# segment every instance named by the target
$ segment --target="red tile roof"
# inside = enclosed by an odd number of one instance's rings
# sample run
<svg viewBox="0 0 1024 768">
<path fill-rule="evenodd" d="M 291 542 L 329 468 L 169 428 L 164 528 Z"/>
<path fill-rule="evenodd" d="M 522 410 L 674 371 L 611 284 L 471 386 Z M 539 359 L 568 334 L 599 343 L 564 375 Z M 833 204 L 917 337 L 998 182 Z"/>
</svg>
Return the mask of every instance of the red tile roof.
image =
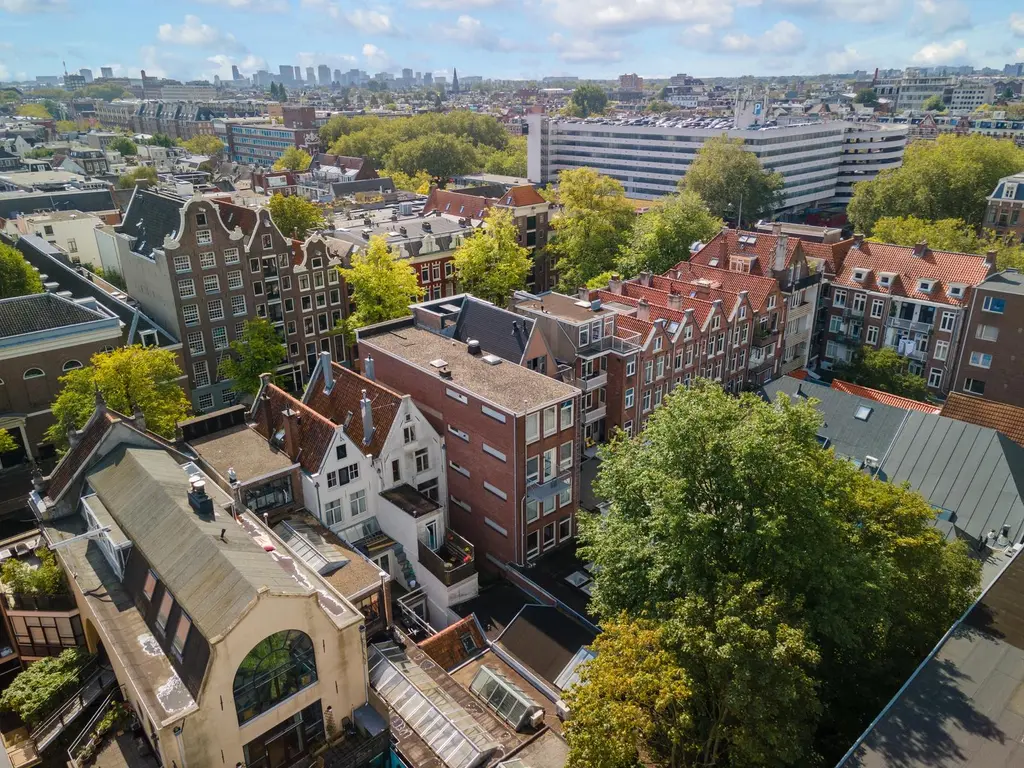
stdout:
<svg viewBox="0 0 1024 768">
<path fill-rule="evenodd" d="M 759 311 L 764 307 L 767 297 L 778 290 L 778 281 L 774 278 L 749 274 L 687 262 L 681 263 L 661 277 L 655 277 L 652 283 L 655 287 L 665 290 L 661 285 L 670 285 L 678 291 L 683 291 L 688 295 L 693 289 L 692 284 L 697 280 L 707 280 L 720 285 L 716 292 L 737 295 L 742 291 L 747 291 L 749 300 L 754 310 Z M 727 306 L 731 309 L 735 302 L 727 302 Z M 714 294 L 711 298 L 725 298 Z M 675 278 L 677 271 L 681 276 Z M 713 295 L 716 289 L 711 290 Z"/>
<path fill-rule="evenodd" d="M 258 224 L 257 210 L 231 203 L 229 198 L 214 198 L 221 221 L 229 231 L 233 231 L 236 226 L 240 227 L 245 234 L 251 232 Z"/>
<path fill-rule="evenodd" d="M 419 648 L 425 652 L 434 662 L 447 671 L 454 669 L 474 656 L 480 651 L 487 648 L 488 644 L 473 613 L 418 644 Z M 472 641 L 472 651 L 467 651 L 462 638 Z"/>
<path fill-rule="evenodd" d="M 424 206 L 423 213 L 427 214 L 436 210 L 444 214 L 481 220 L 485 218 L 487 211 L 493 203 L 492 199 L 434 188 L 430 193 Z"/>
<path fill-rule="evenodd" d="M 275 434 L 285 428 L 285 418 L 283 413 L 287 408 L 297 413 L 298 438 L 296 442 L 297 455 L 288 457 L 293 461 L 297 461 L 306 472 L 317 473 L 322 466 L 325 453 L 329 448 L 335 434 L 336 427 L 331 421 L 275 385 L 269 384 L 260 395 L 260 401 L 253 405 L 254 427 L 256 432 L 269 441 Z"/>
<path fill-rule="evenodd" d="M 639 334 L 641 341 L 646 341 L 654 326 L 652 322 L 640 320 L 636 318 L 620 314 L 616 316 L 616 331 L 622 330 L 634 332 Z"/>
<path fill-rule="evenodd" d="M 775 253 L 778 236 L 755 232 L 740 231 L 730 229 L 719 233 L 690 258 L 696 264 L 728 269 L 730 256 L 755 256 L 751 268 L 752 275 L 771 276 L 773 271 Z M 796 237 L 787 237 L 785 267 L 789 265 L 800 244 Z M 740 236 L 754 239 L 752 243 L 745 244 L 739 241 Z M 717 264 L 710 263 L 717 259 Z"/>
<path fill-rule="evenodd" d="M 829 244 L 801 241 L 800 248 L 807 257 L 823 260 L 825 264 L 825 273 L 829 275 L 835 275 L 840 268 L 844 257 L 854 242 L 853 238 L 843 241 Z"/>
<path fill-rule="evenodd" d="M 101 416 L 92 419 L 85 427 L 76 446 L 68 450 L 50 474 L 48 480 L 47 497 L 56 500 L 62 494 L 92 452 L 99 444 L 114 424 L 121 420 L 121 416 L 106 410 Z"/>
<path fill-rule="evenodd" d="M 1024 408 L 958 393 L 950 393 L 942 408 L 941 415 L 950 418 L 997 430 L 1018 444 L 1024 447 Z"/>
<path fill-rule="evenodd" d="M 332 363 L 334 384 L 329 394 L 324 393 L 323 381 L 320 375 L 310 381 L 305 399 L 308 406 L 337 425 L 343 425 L 346 435 L 364 452 L 376 457 L 381 451 L 396 417 L 402 400 L 401 395 L 336 363 Z M 368 446 L 363 443 L 363 422 L 361 414 L 360 403 L 364 389 L 371 403 L 374 431 Z"/>
<path fill-rule="evenodd" d="M 898 408 L 919 411 L 925 413 L 938 414 L 941 410 L 936 406 L 923 402 L 874 389 L 865 387 L 837 379 L 832 382 L 831 388 L 838 391 L 868 399 Z"/>
<path fill-rule="evenodd" d="M 623 282 L 623 295 L 636 299 L 643 298 L 653 307 L 668 308 L 669 292 L 646 287 L 634 282 Z M 681 310 L 694 309 L 694 317 L 701 325 L 712 311 L 713 301 L 709 300 L 694 298 L 684 294 L 679 294 Z M 651 314 L 652 320 L 655 316 L 653 310 Z M 723 300 L 723 310 L 727 304 Z"/>
<path fill-rule="evenodd" d="M 971 291 L 966 289 L 962 298 L 954 298 L 947 295 L 948 286 L 954 283 L 973 287 L 987 278 L 988 267 L 982 256 L 925 249 L 923 256 L 914 256 L 914 247 L 875 243 L 864 241 L 859 248 L 851 247 L 845 256 L 840 270 L 834 280 L 835 285 L 843 286 L 962 307 L 969 299 Z M 877 282 L 881 273 L 897 275 L 890 288 L 884 288 Z M 923 278 L 936 282 L 929 294 L 918 291 L 918 280 Z M 853 280 L 853 274 L 858 269 L 868 271 L 864 281 Z"/>
<path fill-rule="evenodd" d="M 527 185 L 513 187 L 498 200 L 499 205 L 516 207 L 537 205 L 546 203 L 545 200 L 533 186 Z"/>
</svg>

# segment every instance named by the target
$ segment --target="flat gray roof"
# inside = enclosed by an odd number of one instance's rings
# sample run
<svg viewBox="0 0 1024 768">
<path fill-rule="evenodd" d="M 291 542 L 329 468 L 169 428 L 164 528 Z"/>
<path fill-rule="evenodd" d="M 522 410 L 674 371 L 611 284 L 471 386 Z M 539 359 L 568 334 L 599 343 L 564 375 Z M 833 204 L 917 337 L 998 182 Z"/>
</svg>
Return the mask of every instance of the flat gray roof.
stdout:
<svg viewBox="0 0 1024 768">
<path fill-rule="evenodd" d="M 1018 269 L 1006 269 L 987 278 L 978 286 L 979 290 L 984 290 L 1002 293 L 1008 293 L 1024 295 L 1024 275 Z"/>
<path fill-rule="evenodd" d="M 603 305 L 596 312 L 591 307 L 591 302 L 574 297 L 556 293 L 547 293 L 534 298 L 520 300 L 515 303 L 516 307 L 539 314 L 549 315 L 575 323 L 584 323 L 615 314 L 614 310 Z"/>
</svg>

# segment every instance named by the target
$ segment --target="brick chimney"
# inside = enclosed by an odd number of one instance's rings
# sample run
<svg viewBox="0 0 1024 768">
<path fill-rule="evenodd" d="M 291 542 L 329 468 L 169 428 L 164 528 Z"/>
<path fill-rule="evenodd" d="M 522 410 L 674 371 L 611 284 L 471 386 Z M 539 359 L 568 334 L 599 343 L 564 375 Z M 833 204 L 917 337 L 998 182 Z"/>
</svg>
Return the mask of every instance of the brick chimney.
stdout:
<svg viewBox="0 0 1024 768">
<path fill-rule="evenodd" d="M 916 258 L 923 258 L 927 252 L 928 246 L 926 240 L 923 240 L 913 246 L 912 255 Z"/>
<path fill-rule="evenodd" d="M 622 281 L 620 275 L 617 273 L 613 273 L 610 278 L 608 289 L 611 293 L 618 295 L 622 295 Z"/>
<path fill-rule="evenodd" d="M 334 382 L 333 376 L 332 359 L 329 351 L 322 351 L 320 354 L 320 361 L 323 374 L 324 388 L 324 393 L 329 394 L 333 388 Z"/>
<path fill-rule="evenodd" d="M 638 320 L 645 321 L 650 321 L 650 305 L 645 299 L 641 298 L 636 305 L 637 312 L 636 316 Z"/>
<path fill-rule="evenodd" d="M 682 311 L 682 295 L 673 290 L 670 290 L 667 300 L 667 304 L 668 308 L 677 311 Z"/>
<path fill-rule="evenodd" d="M 855 233 L 853 236 L 853 242 L 852 247 L 860 249 L 863 243 L 864 239 L 864 233 Z"/>
<path fill-rule="evenodd" d="M 290 408 L 287 408 L 282 411 L 284 432 L 284 441 L 283 450 L 290 459 L 295 460 L 298 454 L 299 428 L 299 414 Z"/>
<path fill-rule="evenodd" d="M 774 272 L 783 272 L 785 268 L 786 255 L 788 247 L 788 237 L 781 233 L 777 238 L 776 242 L 775 253 L 773 268 Z"/>
<path fill-rule="evenodd" d="M 365 389 L 363 389 L 360 405 L 363 429 L 363 438 L 362 442 L 364 446 L 368 446 L 372 440 L 374 429 L 372 410 L 372 405 Z"/>
<path fill-rule="evenodd" d="M 778 237 L 782 235 L 782 223 L 777 221 L 772 223 L 771 231 L 774 236 Z"/>
<path fill-rule="evenodd" d="M 641 285 L 645 287 L 651 287 L 652 281 L 652 273 L 648 271 L 642 271 L 638 276 L 638 280 Z"/>
<path fill-rule="evenodd" d="M 983 261 L 986 264 L 988 276 L 996 272 L 997 252 L 996 250 L 987 250 Z"/>
</svg>

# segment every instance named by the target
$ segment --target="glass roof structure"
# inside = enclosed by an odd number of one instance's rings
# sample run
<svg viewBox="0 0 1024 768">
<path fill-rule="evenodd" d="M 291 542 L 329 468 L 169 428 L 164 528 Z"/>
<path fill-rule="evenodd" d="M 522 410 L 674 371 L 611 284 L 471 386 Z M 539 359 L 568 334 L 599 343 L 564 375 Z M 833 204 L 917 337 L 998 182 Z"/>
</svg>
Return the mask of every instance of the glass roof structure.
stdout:
<svg viewBox="0 0 1024 768">
<path fill-rule="evenodd" d="M 470 690 L 479 696 L 496 712 L 499 717 L 518 731 L 532 714 L 541 708 L 526 695 L 521 689 L 495 670 L 487 667 L 481 667 L 471 683 Z"/>
</svg>

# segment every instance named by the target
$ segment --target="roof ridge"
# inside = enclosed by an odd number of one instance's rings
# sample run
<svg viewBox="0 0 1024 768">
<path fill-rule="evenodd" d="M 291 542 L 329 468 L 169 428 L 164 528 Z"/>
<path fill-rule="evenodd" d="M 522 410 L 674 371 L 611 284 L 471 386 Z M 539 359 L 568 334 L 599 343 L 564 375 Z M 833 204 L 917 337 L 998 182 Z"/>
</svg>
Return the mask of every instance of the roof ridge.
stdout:
<svg viewBox="0 0 1024 768">
<path fill-rule="evenodd" d="M 338 426 L 328 418 L 294 396 L 276 385 L 270 382 L 269 387 L 272 393 L 276 393 L 280 395 L 291 402 L 298 410 L 312 414 L 317 419 L 334 428 Z"/>
<path fill-rule="evenodd" d="M 381 383 L 367 377 L 351 369 L 347 368 L 332 360 L 332 369 L 336 368 L 346 376 L 351 376 L 368 383 L 373 387 L 385 393 L 390 394 L 400 400 L 405 396 Z"/>
</svg>

